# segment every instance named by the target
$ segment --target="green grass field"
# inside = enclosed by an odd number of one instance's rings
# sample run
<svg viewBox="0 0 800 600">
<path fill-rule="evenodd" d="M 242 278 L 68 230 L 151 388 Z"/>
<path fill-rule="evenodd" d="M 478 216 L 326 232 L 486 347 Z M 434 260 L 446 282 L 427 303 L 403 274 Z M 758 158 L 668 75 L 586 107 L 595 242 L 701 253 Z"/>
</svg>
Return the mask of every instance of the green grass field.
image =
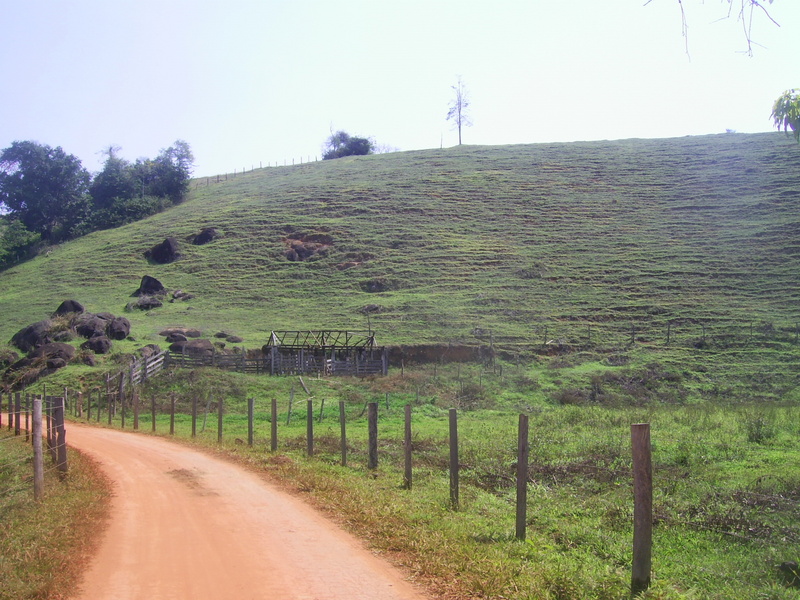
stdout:
<svg viewBox="0 0 800 600">
<path fill-rule="evenodd" d="M 91 311 L 123 314 L 132 321 L 132 336 L 95 367 L 71 366 L 41 381 L 50 389 L 98 387 L 103 373 L 123 369 L 126 354 L 146 343 L 163 342 L 158 332 L 172 324 L 240 335 L 247 349 L 263 345 L 272 329 L 374 329 L 379 344 L 452 343 L 493 345 L 496 364 L 408 365 L 376 380 L 308 379 L 317 413 L 324 397 L 327 411 L 318 425 L 317 457 L 305 458 L 305 395 L 295 378 L 254 377 L 208 370 L 173 371 L 142 391 L 159 403 L 158 435 L 165 435 L 167 394 L 175 393 L 184 416 L 178 420 L 179 435 L 188 436 L 188 402 L 212 403 L 206 429 L 194 443 L 216 446 L 215 400 L 225 400 L 225 451 L 278 475 L 375 546 L 408 566 L 442 598 L 623 598 L 629 586 L 631 520 L 630 423 L 651 422 L 656 482 L 653 587 L 643 598 L 783 599 L 797 596 L 783 587 L 774 564 L 798 558 L 800 347 L 800 212 L 800 147 L 781 134 L 731 134 L 674 139 L 458 148 L 379 155 L 256 170 L 222 181 L 199 179 L 185 203 L 146 220 L 63 244 L 45 255 L 0 273 L 0 340 L 49 315 L 63 299 L 76 298 Z M 512 477 L 518 412 L 531 417 L 531 465 L 528 542 L 513 540 Z M 459 407 L 462 425 L 463 511 L 447 508 L 447 413 L 449 407 Z M 196 297 L 146 312 L 123 312 L 145 273 Z M 415 409 L 416 478 L 413 493 L 401 489 L 401 413 L 406 403 Z M 381 466 L 377 473 L 366 472 L 364 404 L 381 403 Z M 142 252 L 169 235 L 180 239 L 182 258 L 169 265 L 148 264 Z M 347 402 L 352 449 L 351 466 L 337 467 L 338 431 L 335 406 Z M 280 454 L 265 452 L 269 398 L 281 401 Z M 285 258 L 292 240 L 305 237 L 326 242 L 326 252 L 301 262 Z M 253 452 L 234 439 L 246 439 L 245 398 L 257 398 L 258 440 Z M 206 246 L 191 246 L 185 239 L 212 225 L 224 236 Z M 295 417 L 287 427 L 284 418 L 293 392 Z"/>
</svg>

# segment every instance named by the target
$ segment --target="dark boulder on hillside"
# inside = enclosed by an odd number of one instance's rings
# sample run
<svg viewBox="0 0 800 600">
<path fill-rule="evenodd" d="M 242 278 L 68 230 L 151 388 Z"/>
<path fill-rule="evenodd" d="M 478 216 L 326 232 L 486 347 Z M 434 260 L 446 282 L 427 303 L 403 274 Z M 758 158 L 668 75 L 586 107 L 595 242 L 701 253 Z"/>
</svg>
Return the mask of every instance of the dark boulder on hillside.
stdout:
<svg viewBox="0 0 800 600">
<path fill-rule="evenodd" d="M 204 245 L 211 242 L 220 237 L 220 235 L 217 229 L 213 227 L 209 227 L 202 230 L 199 234 L 195 236 L 190 240 L 193 245 Z"/>
<path fill-rule="evenodd" d="M 106 335 L 100 336 L 92 337 L 81 345 L 81 349 L 89 350 L 97 354 L 107 354 L 112 349 L 112 341 Z"/>
<path fill-rule="evenodd" d="M 211 341 L 207 339 L 194 339 L 187 341 L 182 341 L 171 344 L 169 348 L 172 353 L 184 354 L 187 356 L 199 357 L 212 356 L 215 352 L 214 347 Z"/>
<path fill-rule="evenodd" d="M 107 325 L 108 321 L 99 315 L 91 313 L 83 313 L 73 320 L 72 325 L 78 335 L 87 339 L 98 336 L 105 335 Z"/>
<path fill-rule="evenodd" d="M 167 291 L 161 282 L 157 279 L 148 275 L 143 276 L 139 288 L 131 295 L 135 297 L 146 296 L 161 296 L 166 295 Z"/>
<path fill-rule="evenodd" d="M 197 329 L 182 327 L 171 327 L 160 332 L 159 335 L 164 336 L 168 336 L 174 333 L 178 333 L 182 334 L 188 338 L 198 338 L 202 336 L 202 332 Z"/>
<path fill-rule="evenodd" d="M 177 332 L 173 332 L 166 336 L 165 341 L 168 343 L 173 344 L 177 342 L 187 342 L 188 338 L 182 333 Z"/>
<path fill-rule="evenodd" d="M 84 306 L 79 302 L 75 300 L 64 300 L 59 306 L 53 314 L 54 317 L 59 315 L 63 315 L 75 313 L 80 314 L 85 312 Z"/>
<path fill-rule="evenodd" d="M 153 296 L 140 296 L 136 301 L 128 304 L 126 309 L 131 310 L 137 309 L 140 310 L 151 310 L 163 306 L 163 302 L 159 297 Z"/>
<path fill-rule="evenodd" d="M 36 359 L 44 359 L 48 360 L 57 359 L 63 360 L 67 363 L 74 358 L 76 350 L 73 346 L 65 343 L 54 342 L 46 344 L 37 348 L 32 352 L 30 353 L 29 358 Z"/>
<path fill-rule="evenodd" d="M 75 348 L 67 344 L 55 342 L 42 345 L 37 348 L 26 357 L 21 359 L 9 366 L 3 374 L 3 382 L 10 383 L 18 389 L 32 384 L 40 378 L 52 373 L 68 364 L 75 355 Z"/>
<path fill-rule="evenodd" d="M 18 331 L 11 339 L 11 344 L 23 352 L 30 352 L 36 348 L 52 342 L 51 329 L 53 323 L 49 320 L 44 320 L 32 324 Z"/>
<path fill-rule="evenodd" d="M 129 320 L 123 317 L 116 317 L 108 322 L 106 328 L 106 335 L 113 340 L 124 340 L 130 333 L 130 328 L 131 326 Z"/>
<path fill-rule="evenodd" d="M 180 257 L 178 240 L 173 237 L 168 237 L 162 242 L 154 246 L 145 252 L 144 254 L 147 259 L 158 264 L 165 264 L 173 262 Z"/>
<path fill-rule="evenodd" d="M 240 336 L 230 335 L 225 338 L 227 342 L 232 343 L 243 343 L 244 340 Z"/>
</svg>

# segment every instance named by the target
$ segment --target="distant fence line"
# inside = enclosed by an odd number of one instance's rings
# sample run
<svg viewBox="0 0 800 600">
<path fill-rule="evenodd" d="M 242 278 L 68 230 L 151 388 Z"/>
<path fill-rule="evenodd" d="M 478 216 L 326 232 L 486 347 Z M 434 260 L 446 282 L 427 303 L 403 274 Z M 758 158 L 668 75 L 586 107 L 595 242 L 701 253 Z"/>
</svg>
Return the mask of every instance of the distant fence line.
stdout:
<svg viewBox="0 0 800 600">
<path fill-rule="evenodd" d="M 194 187 L 197 188 L 204 185 L 208 186 L 212 183 L 222 183 L 231 179 L 235 179 L 237 175 L 242 175 L 248 172 L 252 172 L 257 168 L 252 163 L 249 171 L 246 167 L 242 167 L 241 171 L 236 169 L 231 173 L 227 173 L 195 178 Z M 318 162 L 319 158 L 315 155 L 312 159 L 311 155 L 297 159 L 292 158 L 290 162 L 285 158 L 282 165 L 277 161 L 274 163 L 268 161 L 265 167 L 263 161 L 259 161 L 258 169 L 283 167 L 307 164 L 313 162 Z"/>
</svg>

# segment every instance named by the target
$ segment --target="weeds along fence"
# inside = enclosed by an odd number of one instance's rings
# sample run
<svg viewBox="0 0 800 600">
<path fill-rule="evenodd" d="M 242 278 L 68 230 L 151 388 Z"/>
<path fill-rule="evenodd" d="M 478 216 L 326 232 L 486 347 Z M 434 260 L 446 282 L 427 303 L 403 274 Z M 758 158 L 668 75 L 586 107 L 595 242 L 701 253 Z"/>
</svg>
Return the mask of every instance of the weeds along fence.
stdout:
<svg viewBox="0 0 800 600">
<path fill-rule="evenodd" d="M 277 399 L 271 399 L 267 415 L 256 412 L 255 398 L 246 399 L 246 436 L 240 432 L 243 419 L 240 414 L 226 414 L 225 401 L 208 398 L 203 404 L 196 396 L 180 402 L 174 392 L 166 400 L 153 397 L 143 402 L 136 387 L 120 394 L 109 387 L 109 392 L 99 389 L 85 398 L 80 394 L 76 394 L 73 413 L 84 419 L 137 430 L 143 425 L 155 433 L 184 434 L 194 438 L 210 429 L 212 436 L 216 428 L 217 443 L 223 444 L 227 428 L 235 430 L 227 436 L 243 435 L 234 438 L 236 443 L 253 447 L 256 443 L 256 432 L 268 428 L 268 435 L 258 435 L 260 441 L 268 443 L 268 452 L 277 452 L 281 446 L 281 427 L 290 427 L 292 420 L 305 418 L 305 452 L 309 458 L 318 454 L 315 424 L 321 423 L 326 416 L 326 402 L 309 399 L 295 403 L 293 391 L 284 410 L 279 412 Z M 631 588 L 633 594 L 646 590 L 650 583 L 653 509 L 652 469 L 649 424 L 635 424 L 631 426 L 632 473 L 634 529 Z M 519 414 L 516 456 L 508 456 L 508 463 L 514 461 L 516 496 L 515 511 L 516 539 L 526 540 L 528 502 L 527 493 L 533 471 L 529 462 L 530 449 L 528 415 Z M 451 510 L 461 511 L 460 490 L 460 473 L 464 467 L 460 450 L 462 442 L 459 435 L 458 410 L 454 408 L 448 411 L 448 451 L 449 503 Z M 373 471 L 379 468 L 379 402 L 366 402 L 355 419 L 362 420 L 366 414 L 367 427 L 366 452 L 366 469 Z M 348 426 L 353 420 L 353 414 L 348 418 L 346 402 L 340 400 L 337 407 L 327 406 L 327 417 L 338 420 L 338 461 L 344 468 L 352 463 L 353 441 L 348 438 Z M 414 454 L 412 404 L 404 405 L 402 488 L 412 491 L 414 484 Z M 297 439 L 288 439 L 282 444 L 285 449 L 298 450 Z M 330 447 L 331 439 L 322 440 Z"/>
<path fill-rule="evenodd" d="M 0 506 L 2 499 L 24 491 L 32 486 L 34 500 L 38 502 L 43 498 L 45 474 L 55 470 L 62 479 L 68 474 L 68 463 L 65 418 L 65 398 L 61 397 L 18 393 L 8 393 L 6 409 L 7 429 L 3 427 L 3 407 L 0 406 L 0 444 L 22 441 L 26 447 L 30 444 L 30 449 L 22 452 L 17 451 L 13 453 L 14 458 L 7 460 L 0 459 L 0 476 L 14 472 L 14 467 L 28 462 L 32 464 L 30 481 L 23 476 L 20 483 L 0 488 Z M 45 471 L 43 454 L 45 449 L 50 454 L 52 466 Z M 7 454 L 0 451 L 0 458 Z M 43 449 L 43 440 L 46 445 Z"/>
</svg>

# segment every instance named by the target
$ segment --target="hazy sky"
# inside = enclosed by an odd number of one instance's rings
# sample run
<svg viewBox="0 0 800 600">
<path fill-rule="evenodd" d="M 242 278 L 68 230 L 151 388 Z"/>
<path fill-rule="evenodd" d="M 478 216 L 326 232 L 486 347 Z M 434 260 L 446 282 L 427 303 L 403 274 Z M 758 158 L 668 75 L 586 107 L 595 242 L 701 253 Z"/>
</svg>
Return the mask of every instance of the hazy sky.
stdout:
<svg viewBox="0 0 800 600">
<path fill-rule="evenodd" d="M 195 175 L 208 175 L 317 156 L 331 129 L 374 138 L 378 143 L 404 151 L 456 145 L 457 135 L 445 118 L 455 82 L 460 75 L 469 90 L 473 127 L 464 130 L 464 144 L 498 144 L 672 136 L 773 129 L 769 116 L 773 100 L 787 88 L 800 87 L 800 1 L 777 0 L 768 8 L 779 27 L 758 13 L 753 23 L 754 57 L 748 57 L 741 25 L 722 0 L 684 0 L 689 26 L 687 57 L 677 0 L 550 0 L 69 0 L 0 0 L 2 15 L 0 51 L 0 149 L 17 140 L 33 140 L 75 153 L 92 172 L 100 169 L 103 148 L 116 144 L 125 158 L 152 157 L 179 138 L 188 141 L 196 157 Z"/>
</svg>

